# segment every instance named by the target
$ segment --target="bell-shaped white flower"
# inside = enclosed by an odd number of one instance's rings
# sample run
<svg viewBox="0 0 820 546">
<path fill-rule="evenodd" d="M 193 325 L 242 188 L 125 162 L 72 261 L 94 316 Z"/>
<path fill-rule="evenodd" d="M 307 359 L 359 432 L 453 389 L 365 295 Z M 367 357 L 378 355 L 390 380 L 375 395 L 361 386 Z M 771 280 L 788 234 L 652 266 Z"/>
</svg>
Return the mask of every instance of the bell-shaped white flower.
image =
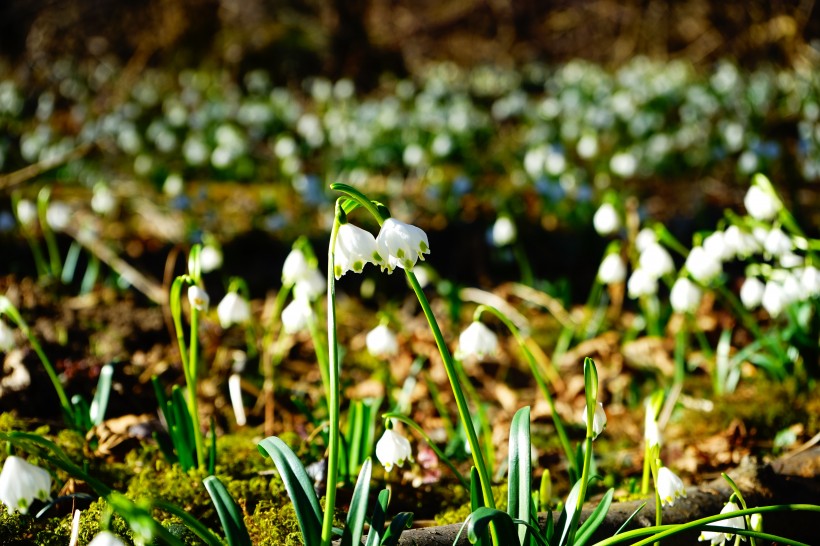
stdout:
<svg viewBox="0 0 820 546">
<path fill-rule="evenodd" d="M 807 265 L 802 271 L 800 277 L 800 283 L 804 292 L 804 298 L 810 298 L 820 294 L 820 269 L 812 265 Z"/>
<path fill-rule="evenodd" d="M 685 277 L 679 277 L 676 281 L 671 290 L 670 295 L 670 303 L 673 309 L 679 313 L 693 313 L 699 307 L 702 295 L 701 289 L 695 284 Z"/>
<path fill-rule="evenodd" d="M 714 256 L 719 260 L 723 261 L 730 260 L 734 257 L 734 250 L 726 241 L 725 233 L 720 231 L 715 231 L 703 240 L 703 247 L 708 254 Z"/>
<path fill-rule="evenodd" d="M 773 317 L 778 317 L 787 304 L 787 297 L 782 284 L 778 280 L 770 279 L 765 285 L 761 300 L 762 307 Z"/>
<path fill-rule="evenodd" d="M 505 246 L 515 241 L 517 233 L 515 224 L 509 216 L 504 215 L 498 217 L 492 227 L 491 234 L 492 243 L 497 247 Z"/>
<path fill-rule="evenodd" d="M 285 259 L 282 270 L 282 281 L 283 285 L 294 285 L 305 277 L 312 268 L 303 252 L 299 248 L 294 248 Z"/>
<path fill-rule="evenodd" d="M 217 313 L 221 327 L 225 329 L 234 324 L 241 324 L 250 320 L 251 316 L 250 305 L 241 295 L 236 292 L 229 292 L 220 302 L 217 307 Z"/>
<path fill-rule="evenodd" d="M 366 346 L 369 353 L 376 358 L 386 358 L 397 355 L 399 350 L 398 341 L 395 333 L 390 328 L 385 325 L 379 325 L 369 332 L 366 336 Z"/>
<path fill-rule="evenodd" d="M 108 531 L 102 531 L 97 534 L 91 542 L 89 542 L 88 546 L 126 546 L 126 543 L 119 538 L 119 537 Z"/>
<path fill-rule="evenodd" d="M 793 246 L 791 238 L 778 228 L 776 228 L 769 231 L 763 244 L 766 252 L 773 256 L 781 256 L 790 252 Z"/>
<path fill-rule="evenodd" d="M 737 256 L 743 258 L 755 253 L 759 251 L 760 246 L 752 234 L 744 231 L 735 225 L 731 225 L 725 230 L 723 239 L 727 249 L 727 253 L 731 253 L 731 257 Z"/>
<path fill-rule="evenodd" d="M 603 431 L 606 427 L 607 423 L 607 418 L 602 403 L 598 402 L 595 408 L 592 425 L 593 439 L 597 438 Z M 586 426 L 588 419 L 587 417 L 588 413 L 585 408 L 583 415 L 583 421 Z"/>
<path fill-rule="evenodd" d="M 371 233 L 349 223 L 339 225 L 334 254 L 334 275 L 337 280 L 347 272 L 352 270 L 357 273 L 361 273 L 365 264 L 370 263 L 384 265 L 385 260 L 379 253 L 375 239 Z"/>
<path fill-rule="evenodd" d="M 747 192 L 744 198 L 744 205 L 749 215 L 758 220 L 763 221 L 770 221 L 776 216 L 781 207 L 781 203 L 776 197 L 754 183 Z"/>
<path fill-rule="evenodd" d="M 764 283 L 755 277 L 748 277 L 743 283 L 740 290 L 740 297 L 741 301 L 746 308 L 751 310 L 756 308 L 761 304 L 765 288 Z"/>
<path fill-rule="evenodd" d="M 46 210 L 46 221 L 49 226 L 56 231 L 63 231 L 69 224 L 71 222 L 72 212 L 71 208 L 65 203 L 55 201 L 49 204 Z"/>
<path fill-rule="evenodd" d="M 199 255 L 201 271 L 204 273 L 208 273 L 217 270 L 222 266 L 223 260 L 223 256 L 221 251 L 218 247 L 211 245 L 206 245 L 202 247 Z"/>
<path fill-rule="evenodd" d="M 304 298 L 297 297 L 282 310 L 281 317 L 282 325 L 285 332 L 289 334 L 294 334 L 306 329 L 310 320 L 312 320 L 313 311 L 308 300 Z"/>
<path fill-rule="evenodd" d="M 26 199 L 22 199 L 17 202 L 16 212 L 18 220 L 23 226 L 32 226 L 37 220 L 38 214 L 36 205 L 32 202 Z"/>
<path fill-rule="evenodd" d="M 646 249 L 642 251 L 639 257 L 639 262 L 640 268 L 653 277 L 659 278 L 674 271 L 674 263 L 671 256 L 667 250 L 657 242 L 649 245 Z"/>
<path fill-rule="evenodd" d="M 207 311 L 209 307 L 209 296 L 206 291 L 197 285 L 191 285 L 188 289 L 187 294 L 190 305 L 194 308 L 200 311 Z"/>
<path fill-rule="evenodd" d="M 603 203 L 597 210 L 593 217 L 593 225 L 597 233 L 602 236 L 607 236 L 615 233 L 620 229 L 621 225 L 620 218 L 616 209 L 611 203 Z"/>
<path fill-rule="evenodd" d="M 647 273 L 648 272 L 640 267 L 634 270 L 627 283 L 627 291 L 630 298 L 636 299 L 645 296 L 652 295 L 657 293 L 658 285 L 656 277 Z"/>
<path fill-rule="evenodd" d="M 622 259 L 618 253 L 613 252 L 604 257 L 599 267 L 597 275 L 600 282 L 604 284 L 615 284 L 623 282 L 626 277 L 626 267 Z"/>
<path fill-rule="evenodd" d="M 711 545 L 723 544 L 731 540 L 734 535 L 729 533 L 710 531 L 703 531 L 699 537 L 699 541 L 709 541 Z M 745 521 L 743 516 L 737 516 L 713 522 L 713 525 L 738 529 L 745 529 Z M 720 514 L 732 513 L 739 510 L 738 504 L 730 502 L 725 505 Z M 746 540 L 742 536 L 740 540 Z"/>
<path fill-rule="evenodd" d="M 394 465 L 398 466 L 402 466 L 405 460 L 413 461 L 411 445 L 408 440 L 392 428 L 388 428 L 376 444 L 376 456 L 387 472 L 391 471 Z"/>
<path fill-rule="evenodd" d="M 684 485 L 681 479 L 669 469 L 665 467 L 660 467 L 658 471 L 656 488 L 664 506 L 672 506 L 678 497 L 685 497 L 686 493 Z"/>
<path fill-rule="evenodd" d="M 417 260 L 424 260 L 424 254 L 430 252 L 428 239 L 426 233 L 418 227 L 390 218 L 384 221 L 376 240 L 379 255 L 386 261 L 381 264 L 383 270 L 387 269 L 390 273 L 397 266 L 411 271 Z"/>
<path fill-rule="evenodd" d="M 685 266 L 693 278 L 700 283 L 706 284 L 719 275 L 723 269 L 719 256 L 710 253 L 703 247 L 699 246 L 692 249 L 686 259 Z"/>
<path fill-rule="evenodd" d="M 7 458 L 0 473 L 0 502 L 6 506 L 9 514 L 17 510 L 25 514 L 34 498 L 44 501 L 50 498 L 51 476 L 47 471 L 20 458 L 12 455 Z"/>
<path fill-rule="evenodd" d="M 14 334 L 12 329 L 2 320 L 0 320 L 0 352 L 7 352 L 14 348 L 15 344 Z"/>
<path fill-rule="evenodd" d="M 654 230 L 648 227 L 641 230 L 636 237 L 635 241 L 635 245 L 638 252 L 643 252 L 651 245 L 657 242 L 657 237 Z"/>
<path fill-rule="evenodd" d="M 473 357 L 482 360 L 490 356 L 494 356 L 498 351 L 498 339 L 495 333 L 480 321 L 474 321 L 459 335 L 459 344 L 457 352 L 457 358 L 462 359 Z"/>
<path fill-rule="evenodd" d="M 651 404 L 649 402 L 646 406 L 645 421 L 644 438 L 646 443 L 649 447 L 660 446 L 662 439 L 655 411 Z"/>
<path fill-rule="evenodd" d="M 301 279 L 298 280 L 294 286 L 293 291 L 295 298 L 305 298 L 311 301 L 315 301 L 319 296 L 325 293 L 327 287 L 325 277 L 321 274 L 317 268 L 310 268 Z"/>
</svg>

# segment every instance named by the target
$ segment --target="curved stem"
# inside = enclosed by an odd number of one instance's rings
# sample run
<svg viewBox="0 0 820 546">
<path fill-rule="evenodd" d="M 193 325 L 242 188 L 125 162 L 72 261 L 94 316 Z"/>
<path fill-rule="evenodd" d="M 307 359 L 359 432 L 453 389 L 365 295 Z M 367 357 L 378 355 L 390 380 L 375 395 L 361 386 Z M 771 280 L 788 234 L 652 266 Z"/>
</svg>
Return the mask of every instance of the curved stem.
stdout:
<svg viewBox="0 0 820 546">
<path fill-rule="evenodd" d="M 199 420 L 197 388 L 198 368 L 198 322 L 199 310 L 192 306 L 191 314 L 190 354 L 188 363 L 189 367 L 189 371 L 186 375 L 189 411 L 191 418 L 197 457 L 197 463 L 200 469 L 205 467 L 206 457 L 203 437 Z"/>
</svg>

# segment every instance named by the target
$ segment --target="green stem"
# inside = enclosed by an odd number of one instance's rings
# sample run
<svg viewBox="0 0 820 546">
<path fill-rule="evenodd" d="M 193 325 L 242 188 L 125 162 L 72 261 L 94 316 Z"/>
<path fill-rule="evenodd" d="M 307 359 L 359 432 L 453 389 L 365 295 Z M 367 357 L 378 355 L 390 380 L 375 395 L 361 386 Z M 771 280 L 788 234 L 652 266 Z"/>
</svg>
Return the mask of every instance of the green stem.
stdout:
<svg viewBox="0 0 820 546">
<path fill-rule="evenodd" d="M 188 363 L 189 367 L 189 371 L 186 375 L 189 411 L 191 419 L 197 456 L 197 463 L 199 468 L 205 468 L 206 458 L 203 436 L 199 420 L 197 388 L 198 372 L 198 322 L 199 310 L 192 306 L 191 313 L 190 355 Z"/>
<path fill-rule="evenodd" d="M 520 331 L 510 319 L 495 307 L 484 305 L 477 307 L 474 317 L 478 317 L 481 311 L 486 310 L 497 317 L 513 335 L 521 350 L 525 357 L 538 386 L 545 398 L 550 408 L 558 437 L 566 456 L 568 463 L 573 471 L 577 472 L 575 457 L 565 429 L 558 413 L 555 403 L 548 386 L 539 368 L 534 356 L 526 344 L 526 340 Z"/>
<path fill-rule="evenodd" d="M 326 393 L 330 391 L 329 361 L 323 340 L 321 339 L 315 318 L 313 315 L 307 321 L 309 331 L 319 367 L 322 383 Z"/>
<path fill-rule="evenodd" d="M 593 436 L 588 432 L 584 446 L 585 448 L 579 495 L 577 504 L 571 520 L 567 543 L 569 545 L 574 544 L 575 536 L 578 527 L 583 506 L 588 486 L 589 477 L 593 448 L 592 450 Z M 589 426 L 587 431 L 591 431 L 591 426 Z M 590 424 L 593 422 L 589 419 Z"/>
<path fill-rule="evenodd" d="M 388 412 L 381 415 L 383 419 L 395 419 L 410 427 L 420 435 L 436 454 L 439 459 L 450 469 L 465 489 L 469 490 L 469 483 L 449 459 L 436 445 L 425 432 L 422 427 L 417 424 L 413 419 L 403 414 L 395 412 Z"/>
</svg>

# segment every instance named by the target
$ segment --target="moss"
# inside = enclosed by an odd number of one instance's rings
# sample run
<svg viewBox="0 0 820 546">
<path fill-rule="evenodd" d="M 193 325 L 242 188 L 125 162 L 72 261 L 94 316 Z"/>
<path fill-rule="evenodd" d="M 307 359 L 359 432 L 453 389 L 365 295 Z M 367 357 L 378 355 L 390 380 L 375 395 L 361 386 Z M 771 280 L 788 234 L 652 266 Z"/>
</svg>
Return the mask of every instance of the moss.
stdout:
<svg viewBox="0 0 820 546">
<path fill-rule="evenodd" d="M 301 545 L 302 542 L 295 511 L 290 503 L 284 504 L 268 500 L 258 502 L 251 517 L 246 514 L 245 520 L 252 543 L 259 546 L 272 545 Z"/>
<path fill-rule="evenodd" d="M 444 525 L 464 522 L 468 515 L 472 512 L 468 499 L 466 503 L 460 506 L 446 510 L 434 518 L 437 525 Z M 507 502 L 507 493 L 508 489 L 506 483 L 492 487 L 493 497 L 497 508 L 505 511 Z"/>
</svg>

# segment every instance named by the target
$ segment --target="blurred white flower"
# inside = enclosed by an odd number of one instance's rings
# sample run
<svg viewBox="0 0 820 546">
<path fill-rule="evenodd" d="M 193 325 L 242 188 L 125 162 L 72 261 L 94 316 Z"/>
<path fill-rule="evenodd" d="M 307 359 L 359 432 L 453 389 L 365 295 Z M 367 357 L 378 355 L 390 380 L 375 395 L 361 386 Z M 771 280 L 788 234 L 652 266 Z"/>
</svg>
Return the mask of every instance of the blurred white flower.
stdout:
<svg viewBox="0 0 820 546">
<path fill-rule="evenodd" d="M 781 207 L 781 203 L 776 197 L 754 183 L 747 192 L 744 198 L 744 205 L 749 215 L 758 220 L 763 221 L 770 221 L 776 216 Z"/>
<path fill-rule="evenodd" d="M 671 290 L 670 295 L 670 302 L 673 309 L 679 313 L 692 313 L 698 309 L 702 295 L 701 289 L 686 277 L 679 277 L 676 281 Z"/>
<path fill-rule="evenodd" d="M 381 265 L 383 272 L 386 268 L 390 273 L 397 266 L 411 271 L 417 260 L 424 260 L 424 254 L 430 252 L 428 239 L 426 233 L 416 226 L 399 221 L 389 217 L 384 222 L 376 239 L 379 256 L 385 260 Z"/>
<path fill-rule="evenodd" d="M 209 307 L 209 296 L 205 290 L 196 285 L 191 285 L 188 289 L 187 294 L 190 305 L 194 308 L 200 311 L 207 311 Z"/>
<path fill-rule="evenodd" d="M 32 226 L 37 220 L 37 209 L 34 203 L 26 199 L 22 199 L 17 202 L 16 212 L 18 220 L 23 226 Z"/>
<path fill-rule="evenodd" d="M 117 203 L 117 200 L 110 188 L 105 183 L 97 183 L 94 187 L 90 205 L 93 211 L 102 216 L 110 215 L 116 207 Z"/>
<path fill-rule="evenodd" d="M 657 242 L 657 237 L 653 229 L 647 227 L 642 229 L 641 230 L 636 237 L 635 244 L 636 247 L 639 252 L 643 252 L 651 245 Z"/>
<path fill-rule="evenodd" d="M 217 313 L 221 327 L 225 329 L 234 324 L 241 324 L 250 320 L 251 316 L 250 307 L 247 301 L 240 295 L 236 292 L 229 292 L 220 302 L 217 307 Z"/>
<path fill-rule="evenodd" d="M 634 270 L 627 283 L 627 289 L 629 297 L 633 299 L 657 293 L 658 285 L 656 277 L 648 273 L 643 268 L 639 267 L 638 269 Z"/>
<path fill-rule="evenodd" d="M 808 265 L 803 270 L 800 277 L 800 282 L 806 298 L 814 297 L 820 294 L 820 270 L 812 265 Z"/>
<path fill-rule="evenodd" d="M 102 531 L 96 535 L 92 541 L 88 543 L 88 546 L 125 546 L 127 544 L 118 537 L 112 533 L 108 531 Z"/>
<path fill-rule="evenodd" d="M 311 268 L 305 255 L 300 249 L 294 248 L 285 259 L 282 270 L 282 283 L 285 285 L 293 285 L 305 277 Z"/>
<path fill-rule="evenodd" d="M 50 497 L 51 477 L 47 471 L 16 456 L 10 455 L 6 460 L 0 473 L 0 502 L 5 505 L 10 515 L 16 510 L 26 514 L 31 503 L 35 498 L 45 502 Z"/>
<path fill-rule="evenodd" d="M 281 315 L 281 319 L 284 331 L 289 334 L 294 334 L 306 329 L 310 320 L 312 320 L 313 311 L 308 300 L 304 298 L 295 298 L 292 302 L 283 309 Z"/>
<path fill-rule="evenodd" d="M 598 402 L 594 412 L 592 425 L 593 439 L 597 438 L 603 431 L 606 427 L 607 423 L 607 418 L 602 403 Z M 583 421 L 586 426 L 587 424 L 587 417 L 588 413 L 585 408 L 583 415 Z"/>
<path fill-rule="evenodd" d="M 56 231 L 62 231 L 68 226 L 71 220 L 72 212 L 71 208 L 66 204 L 62 202 L 53 202 L 48 205 L 46 212 L 46 221 L 49 226 Z"/>
<path fill-rule="evenodd" d="M 792 248 L 792 243 L 791 238 L 778 228 L 776 228 L 769 231 L 763 244 L 766 252 L 773 256 L 780 256 L 789 253 Z"/>
<path fill-rule="evenodd" d="M 723 261 L 732 259 L 735 253 L 733 248 L 727 244 L 724 232 L 719 231 L 715 231 L 704 239 L 703 243 L 703 247 L 708 254 L 714 256 L 718 259 Z"/>
<path fill-rule="evenodd" d="M 651 403 L 646 403 L 644 439 L 649 447 L 661 445 L 661 435 L 655 413 Z"/>
<path fill-rule="evenodd" d="M 640 268 L 653 277 L 659 278 L 674 271 L 674 264 L 671 256 L 665 248 L 658 243 L 653 243 L 648 246 L 641 253 L 639 257 L 639 262 Z"/>
<path fill-rule="evenodd" d="M 0 320 L 0 352 L 7 352 L 14 348 L 15 344 L 14 334 L 12 329 L 2 320 Z"/>
<path fill-rule="evenodd" d="M 366 346 L 369 353 L 373 356 L 379 358 L 386 358 L 397 355 L 399 350 L 398 341 L 395 333 L 385 325 L 379 325 L 369 332 L 366 336 Z"/>
<path fill-rule="evenodd" d="M 777 317 L 782 311 L 786 305 L 786 296 L 781 283 L 775 280 L 771 279 L 765 285 L 761 300 L 762 305 L 767 312 L 773 317 Z"/>
<path fill-rule="evenodd" d="M 760 246 L 755 239 L 750 233 L 743 231 L 736 225 L 730 225 L 724 233 L 724 242 L 727 248 L 727 253 L 731 251 L 731 256 L 746 257 L 758 251 Z"/>
<path fill-rule="evenodd" d="M 804 258 L 798 255 L 791 251 L 789 251 L 778 256 L 778 261 L 781 267 L 788 269 L 793 269 L 800 268 L 805 262 Z"/>
<path fill-rule="evenodd" d="M 413 461 L 412 454 L 412 449 L 408 440 L 392 428 L 388 428 L 376 444 L 376 456 L 387 472 L 391 471 L 394 465 L 402 466 L 405 460 Z"/>
<path fill-rule="evenodd" d="M 325 278 L 317 268 L 310 268 L 303 278 L 297 281 L 293 288 L 294 298 L 305 298 L 310 301 L 314 301 L 320 296 L 325 293 L 327 287 Z"/>
<path fill-rule="evenodd" d="M 740 290 L 740 299 L 746 309 L 752 309 L 756 308 L 761 304 L 765 288 L 764 283 L 755 277 L 750 277 L 745 279 Z"/>
<path fill-rule="evenodd" d="M 242 399 L 241 386 L 241 377 L 239 373 L 232 373 L 228 379 L 228 388 L 229 396 L 234 413 L 236 422 L 238 426 L 244 426 L 247 422 L 245 410 Z"/>
<path fill-rule="evenodd" d="M 376 240 L 370 232 L 348 223 L 339 226 L 335 248 L 334 269 L 335 279 L 339 279 L 348 271 L 361 272 L 365 264 L 369 263 L 378 264 L 384 264 L 386 256 L 382 257 L 378 250 Z"/>
<path fill-rule="evenodd" d="M 685 497 L 686 493 L 684 485 L 681 479 L 669 469 L 665 467 L 660 467 L 658 471 L 657 481 L 656 485 L 659 497 L 660 497 L 664 506 L 672 506 L 678 497 Z"/>
<path fill-rule="evenodd" d="M 692 248 L 685 262 L 685 266 L 693 278 L 700 283 L 707 284 L 722 272 L 722 263 L 717 255 L 710 253 L 703 247 L 699 246 Z"/>
<path fill-rule="evenodd" d="M 703 531 L 699 537 L 699 541 L 708 541 L 713 545 L 722 544 L 731 540 L 734 535 L 730 533 L 707 531 Z M 713 525 L 738 529 L 745 529 L 745 521 L 742 515 L 729 518 L 714 522 Z M 719 514 L 724 514 L 739 511 L 738 505 L 733 502 L 728 502 Z"/>
<path fill-rule="evenodd" d="M 223 256 L 221 251 L 218 247 L 210 245 L 204 245 L 200 252 L 200 265 L 202 273 L 208 273 L 216 270 L 221 267 L 223 260 Z"/>
<path fill-rule="evenodd" d="M 493 244 L 498 247 L 507 245 L 515 241 L 517 233 L 515 224 L 509 216 L 503 215 L 498 217 L 492 227 L 491 236 Z"/>
<path fill-rule="evenodd" d="M 462 359 L 470 357 L 475 357 L 480 360 L 490 356 L 494 356 L 498 351 L 498 339 L 495 333 L 480 321 L 474 321 L 459 335 L 459 344 L 457 352 L 457 358 Z"/>
<path fill-rule="evenodd" d="M 597 210 L 593 217 L 593 225 L 596 231 L 599 235 L 606 236 L 616 233 L 621 228 L 621 222 L 617 210 L 611 203 L 603 203 Z"/>
<path fill-rule="evenodd" d="M 628 152 L 619 152 L 612 156 L 610 163 L 610 168 L 613 173 L 623 178 L 628 178 L 634 175 L 637 167 L 637 160 L 634 155 Z"/>
<path fill-rule="evenodd" d="M 622 259 L 618 253 L 613 252 L 605 256 L 600 265 L 598 271 L 598 279 L 604 284 L 611 284 L 622 283 L 626 277 L 626 267 Z"/>
</svg>

